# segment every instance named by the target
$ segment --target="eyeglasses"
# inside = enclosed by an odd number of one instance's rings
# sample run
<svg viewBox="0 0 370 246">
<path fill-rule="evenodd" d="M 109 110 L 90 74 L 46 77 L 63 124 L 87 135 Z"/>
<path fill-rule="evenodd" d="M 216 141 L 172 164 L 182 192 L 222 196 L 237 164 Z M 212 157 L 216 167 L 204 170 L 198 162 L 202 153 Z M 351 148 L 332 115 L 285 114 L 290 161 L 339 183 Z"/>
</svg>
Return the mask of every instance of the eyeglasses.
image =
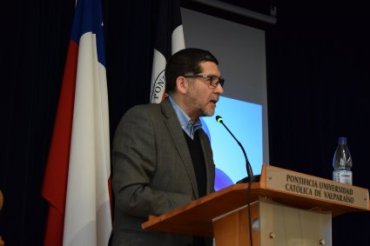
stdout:
<svg viewBox="0 0 370 246">
<path fill-rule="evenodd" d="M 204 79 L 208 81 L 211 87 L 215 88 L 220 84 L 222 88 L 223 86 L 225 81 L 224 78 L 216 76 L 217 75 L 210 75 L 200 74 L 197 74 L 193 75 L 184 75 L 185 78 L 199 78 Z"/>
</svg>

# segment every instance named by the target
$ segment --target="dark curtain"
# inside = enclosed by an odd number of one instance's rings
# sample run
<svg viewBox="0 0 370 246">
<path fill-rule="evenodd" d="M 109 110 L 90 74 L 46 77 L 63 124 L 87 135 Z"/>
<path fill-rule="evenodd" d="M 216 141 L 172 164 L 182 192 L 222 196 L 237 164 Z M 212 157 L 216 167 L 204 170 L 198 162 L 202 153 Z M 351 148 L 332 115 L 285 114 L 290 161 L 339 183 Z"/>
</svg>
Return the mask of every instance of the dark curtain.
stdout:
<svg viewBox="0 0 370 246">
<path fill-rule="evenodd" d="M 367 142 L 369 138 L 370 112 L 370 100 L 365 87 L 369 81 L 369 39 L 366 34 L 368 30 L 366 23 L 366 7 L 353 4 L 341 5 L 317 4 L 310 1 L 290 1 L 278 2 L 278 23 L 267 30 L 268 80 L 270 163 L 275 165 L 326 178 L 331 178 L 331 159 L 336 146 L 337 136 L 347 135 L 354 162 L 354 185 L 370 188 L 370 182 L 368 177 Z M 3 5 L 0 18 L 3 24 L 3 34 L 1 40 L 1 118 L 2 140 L 0 159 L 0 188 L 5 196 L 5 205 L 0 214 L 0 234 L 8 245 L 42 245 L 47 211 L 47 205 L 40 195 L 44 171 L 60 88 L 73 14 L 74 0 L 32 0 L 26 1 L 12 0 Z M 104 5 L 108 86 L 110 114 L 111 137 L 122 114 L 131 106 L 149 102 L 149 88 L 153 48 L 152 40 L 157 9 L 156 1 L 120 0 L 105 0 Z M 370 225 L 370 216 L 364 212 L 336 217 L 333 222 L 333 245 L 368 245 L 367 232 Z"/>
<path fill-rule="evenodd" d="M 74 0 L 31 0 L 27 1 L 16 0 L 8 2 L 2 9 L 1 20 L 4 27 L 1 44 L 1 113 L 2 145 L 0 158 L 0 187 L 5 197 L 5 203 L 0 215 L 0 234 L 7 245 L 42 245 L 47 213 L 47 204 L 41 196 L 43 177 L 60 89 L 74 9 Z M 111 137 L 122 114 L 132 105 L 149 102 L 150 81 L 153 50 L 152 36 L 154 28 L 152 19 L 156 17 L 156 1 L 124 0 L 126 1 L 103 1 L 105 26 L 108 87 L 110 113 Z"/>
<path fill-rule="evenodd" d="M 0 234 L 3 238 L 6 245 L 42 245 L 42 240 L 45 222 L 46 205 L 41 196 L 40 191 L 46 158 L 59 94 L 59 90 L 69 37 L 70 27 L 72 20 L 74 1 L 57 0 L 53 1 L 41 0 L 24 1 L 16 0 L 3 2 L 1 12 L 2 34 L 1 57 L 1 132 L 0 177 L 0 188 L 3 192 L 5 197 L 4 206 L 0 214 Z"/>
<path fill-rule="evenodd" d="M 370 100 L 368 87 L 370 80 L 370 39 L 368 34 L 367 13 L 366 8 L 356 3 L 342 3 L 330 1 L 322 1 L 318 3 L 314 1 L 278 1 L 278 23 L 268 31 L 267 41 L 268 67 L 268 106 L 270 150 L 270 163 L 279 166 L 328 179 L 332 179 L 332 160 L 339 136 L 347 136 L 349 146 L 353 160 L 353 184 L 361 187 L 370 188 L 370 181 L 368 174 L 370 167 L 367 161 L 370 119 Z M 368 245 L 369 241 L 367 236 L 370 225 L 370 213 L 356 213 L 336 217 L 333 221 L 333 245 Z"/>
<path fill-rule="evenodd" d="M 111 137 L 113 137 L 114 131 L 123 113 L 129 108 L 137 104 L 149 103 L 151 71 L 153 52 L 153 37 L 158 9 L 157 8 L 159 0 L 143 1 L 132 0 L 118 1 L 120 0 L 112 1 L 107 0 L 105 3 L 105 27 L 106 34 L 107 72 L 108 88 L 109 100 Z"/>
</svg>

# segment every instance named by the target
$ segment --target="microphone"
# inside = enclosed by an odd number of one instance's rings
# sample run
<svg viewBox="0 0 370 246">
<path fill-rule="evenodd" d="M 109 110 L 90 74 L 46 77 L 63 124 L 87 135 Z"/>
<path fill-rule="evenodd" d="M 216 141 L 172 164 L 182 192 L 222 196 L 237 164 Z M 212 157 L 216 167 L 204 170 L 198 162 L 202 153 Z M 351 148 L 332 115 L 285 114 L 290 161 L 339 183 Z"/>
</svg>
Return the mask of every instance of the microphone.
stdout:
<svg viewBox="0 0 370 246">
<path fill-rule="evenodd" d="M 238 181 L 237 183 L 253 182 L 255 178 L 253 174 L 253 171 L 251 165 L 249 161 L 245 150 L 241 143 L 240 143 L 234 135 L 225 124 L 224 125 L 223 119 L 221 116 L 217 115 L 216 117 L 216 121 L 224 126 L 225 128 L 237 143 L 240 147 L 243 153 L 246 163 L 246 169 L 248 177 L 244 178 L 243 179 Z"/>
</svg>

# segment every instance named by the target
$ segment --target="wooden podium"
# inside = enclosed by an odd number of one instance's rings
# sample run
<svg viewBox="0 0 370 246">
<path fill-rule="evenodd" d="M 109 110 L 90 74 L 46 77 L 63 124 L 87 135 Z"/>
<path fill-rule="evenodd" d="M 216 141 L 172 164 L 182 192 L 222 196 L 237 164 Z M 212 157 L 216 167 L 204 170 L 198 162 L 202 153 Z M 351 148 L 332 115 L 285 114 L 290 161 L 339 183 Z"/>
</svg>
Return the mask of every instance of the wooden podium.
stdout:
<svg viewBox="0 0 370 246">
<path fill-rule="evenodd" d="M 156 231 L 214 237 L 217 246 L 231 246 L 244 245 L 253 246 L 326 245 L 332 245 L 331 217 L 346 213 L 369 211 L 369 194 L 367 189 L 338 183 L 331 180 L 324 179 L 264 164 L 261 171 L 260 181 L 249 184 L 236 184 L 201 198 L 181 207 L 177 208 L 159 216 L 151 216 L 142 226 L 144 230 Z"/>
</svg>

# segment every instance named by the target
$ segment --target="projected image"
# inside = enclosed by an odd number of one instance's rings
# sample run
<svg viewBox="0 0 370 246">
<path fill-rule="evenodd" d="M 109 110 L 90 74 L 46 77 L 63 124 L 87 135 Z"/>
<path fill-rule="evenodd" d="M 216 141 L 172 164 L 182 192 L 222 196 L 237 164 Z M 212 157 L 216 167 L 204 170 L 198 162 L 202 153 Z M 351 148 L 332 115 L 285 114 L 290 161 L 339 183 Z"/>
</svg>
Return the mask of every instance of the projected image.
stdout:
<svg viewBox="0 0 370 246">
<path fill-rule="evenodd" d="M 215 189 L 216 191 L 231 185 L 247 176 L 245 164 L 246 162 L 241 148 L 227 131 L 222 124 L 218 123 L 215 118 L 218 114 L 222 117 L 225 124 L 239 141 L 243 145 L 253 169 L 254 175 L 260 174 L 263 161 L 263 135 L 262 112 L 262 106 L 260 105 L 221 96 L 216 108 L 215 115 L 211 117 L 202 117 L 203 128 L 210 138 L 214 157 L 214 161 L 216 165 L 216 172 Z"/>
</svg>

